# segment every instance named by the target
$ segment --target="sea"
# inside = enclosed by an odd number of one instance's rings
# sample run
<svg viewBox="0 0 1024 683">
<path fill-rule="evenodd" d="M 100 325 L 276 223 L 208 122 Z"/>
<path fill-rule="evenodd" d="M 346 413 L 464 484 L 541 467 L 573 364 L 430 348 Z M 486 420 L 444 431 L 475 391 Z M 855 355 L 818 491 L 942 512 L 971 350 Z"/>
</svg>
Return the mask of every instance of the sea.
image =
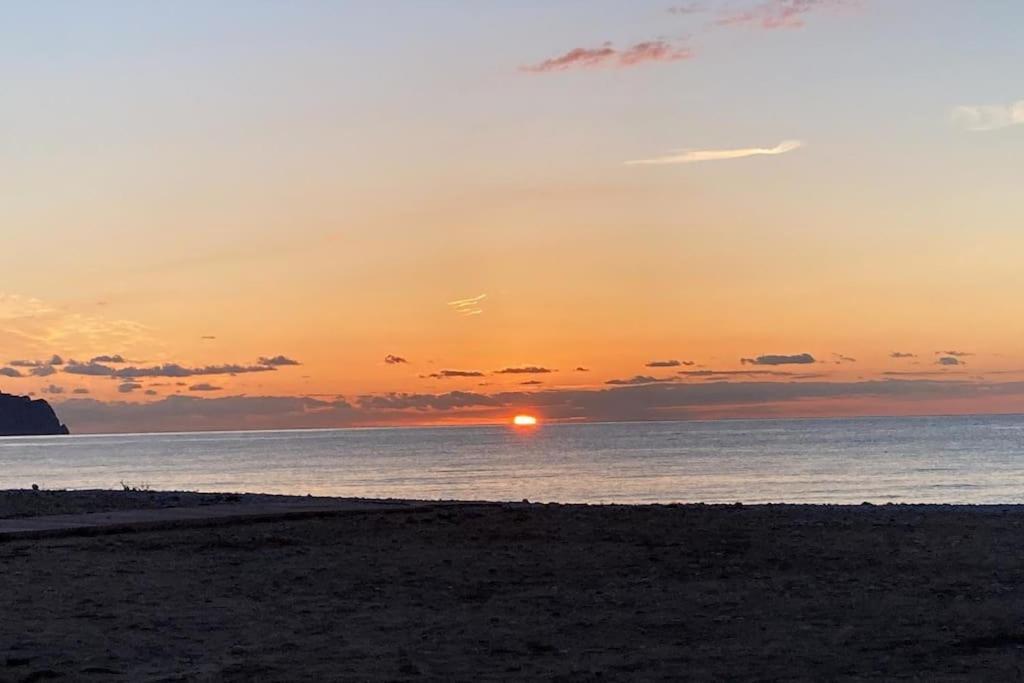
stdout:
<svg viewBox="0 0 1024 683">
<path fill-rule="evenodd" d="M 992 416 L 551 424 L 530 428 L 502 426 L 211 432 L 0 438 L 0 489 L 39 487 L 46 489 L 140 488 L 210 492 L 243 492 L 385 498 L 603 503 L 939 503 L 984 504 L 1024 502 L 1024 415 Z"/>
</svg>

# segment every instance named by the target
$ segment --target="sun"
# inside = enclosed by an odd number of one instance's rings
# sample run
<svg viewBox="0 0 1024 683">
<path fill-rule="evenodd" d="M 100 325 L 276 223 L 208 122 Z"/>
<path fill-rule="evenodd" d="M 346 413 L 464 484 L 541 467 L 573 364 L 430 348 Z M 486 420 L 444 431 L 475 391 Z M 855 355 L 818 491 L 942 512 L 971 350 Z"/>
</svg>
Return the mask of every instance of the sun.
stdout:
<svg viewBox="0 0 1024 683">
<path fill-rule="evenodd" d="M 536 417 L 529 415 L 516 415 L 513 420 L 513 424 L 516 426 L 534 426 L 538 424 L 538 421 Z"/>
</svg>

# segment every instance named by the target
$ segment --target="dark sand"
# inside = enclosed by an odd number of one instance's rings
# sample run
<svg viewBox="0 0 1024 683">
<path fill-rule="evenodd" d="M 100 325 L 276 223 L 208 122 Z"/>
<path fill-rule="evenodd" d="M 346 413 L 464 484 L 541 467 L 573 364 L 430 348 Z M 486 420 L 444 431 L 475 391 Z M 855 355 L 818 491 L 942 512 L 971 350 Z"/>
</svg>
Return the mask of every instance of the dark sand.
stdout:
<svg viewBox="0 0 1024 683">
<path fill-rule="evenodd" d="M 83 490 L 74 491 L 52 490 L 0 490 L 0 520 L 56 515 L 120 511 L 127 510 L 144 510 L 229 504 L 238 505 L 311 500 L 307 497 L 258 494 L 202 493 L 190 492 Z M 319 498 L 318 501 L 340 501 L 344 499 Z"/>
<path fill-rule="evenodd" d="M 0 543 L 0 681 L 41 680 L 349 680 L 643 679 L 808 680 L 870 678 L 921 680 L 1016 680 L 1024 662 L 1024 508 L 747 506 L 611 507 L 464 504 L 411 511 L 350 513 L 326 518 Z"/>
</svg>

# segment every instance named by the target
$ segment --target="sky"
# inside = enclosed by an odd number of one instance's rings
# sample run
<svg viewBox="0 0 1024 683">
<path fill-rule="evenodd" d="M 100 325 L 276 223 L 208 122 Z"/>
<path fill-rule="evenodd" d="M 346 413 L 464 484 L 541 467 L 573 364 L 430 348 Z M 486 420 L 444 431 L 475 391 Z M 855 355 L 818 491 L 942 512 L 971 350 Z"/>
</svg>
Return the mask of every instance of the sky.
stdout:
<svg viewBox="0 0 1024 683">
<path fill-rule="evenodd" d="M 1024 412 L 1024 231 L 1021 160 L 1024 156 L 1023 5 L 1015 0 L 764 0 L 364 1 L 84 2 L 42 0 L 0 6 L 0 272 L 0 390 L 48 399 L 75 433 L 504 422 L 523 411 L 551 421 Z"/>
</svg>

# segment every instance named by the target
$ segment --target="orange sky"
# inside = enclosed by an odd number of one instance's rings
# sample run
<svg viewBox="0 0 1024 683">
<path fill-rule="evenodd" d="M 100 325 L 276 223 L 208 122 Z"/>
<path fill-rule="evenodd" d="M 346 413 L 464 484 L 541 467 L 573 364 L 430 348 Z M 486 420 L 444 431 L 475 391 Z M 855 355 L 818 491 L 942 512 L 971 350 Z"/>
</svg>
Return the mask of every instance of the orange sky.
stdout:
<svg viewBox="0 0 1024 683">
<path fill-rule="evenodd" d="M 0 304 L 4 391 L 48 397 L 76 431 L 438 423 L 504 420 L 527 407 L 555 419 L 623 419 L 1008 411 L 1024 409 L 1024 317 L 1019 159 L 1024 127 L 1013 102 L 1024 96 L 1004 66 L 1024 56 L 1011 30 L 1022 18 L 1020 8 L 947 3 L 817 2 L 791 13 L 786 2 L 754 2 L 747 8 L 711 1 L 698 13 L 667 12 L 665 4 L 598 2 L 592 7 L 534 2 L 468 11 L 455 3 L 393 12 L 371 3 L 269 5 L 245 15 L 196 3 L 156 9 L 102 3 L 59 16 L 29 7 L 0 9 L 0 61 L 15 66 L 1 99 L 0 203 L 6 234 Z M 803 355 L 816 362 L 743 363 L 742 358 Z M 35 39 L 58 30 L 62 45 L 51 50 Z M 926 35 L 916 19 L 926 7 L 936 19 Z M 978 49 L 953 56 L 947 46 L 967 41 Z M 707 370 L 774 374 L 679 375 Z M 497 373 L 527 366 L 552 372 Z M 279 355 L 298 364 L 260 364 Z"/>
</svg>

